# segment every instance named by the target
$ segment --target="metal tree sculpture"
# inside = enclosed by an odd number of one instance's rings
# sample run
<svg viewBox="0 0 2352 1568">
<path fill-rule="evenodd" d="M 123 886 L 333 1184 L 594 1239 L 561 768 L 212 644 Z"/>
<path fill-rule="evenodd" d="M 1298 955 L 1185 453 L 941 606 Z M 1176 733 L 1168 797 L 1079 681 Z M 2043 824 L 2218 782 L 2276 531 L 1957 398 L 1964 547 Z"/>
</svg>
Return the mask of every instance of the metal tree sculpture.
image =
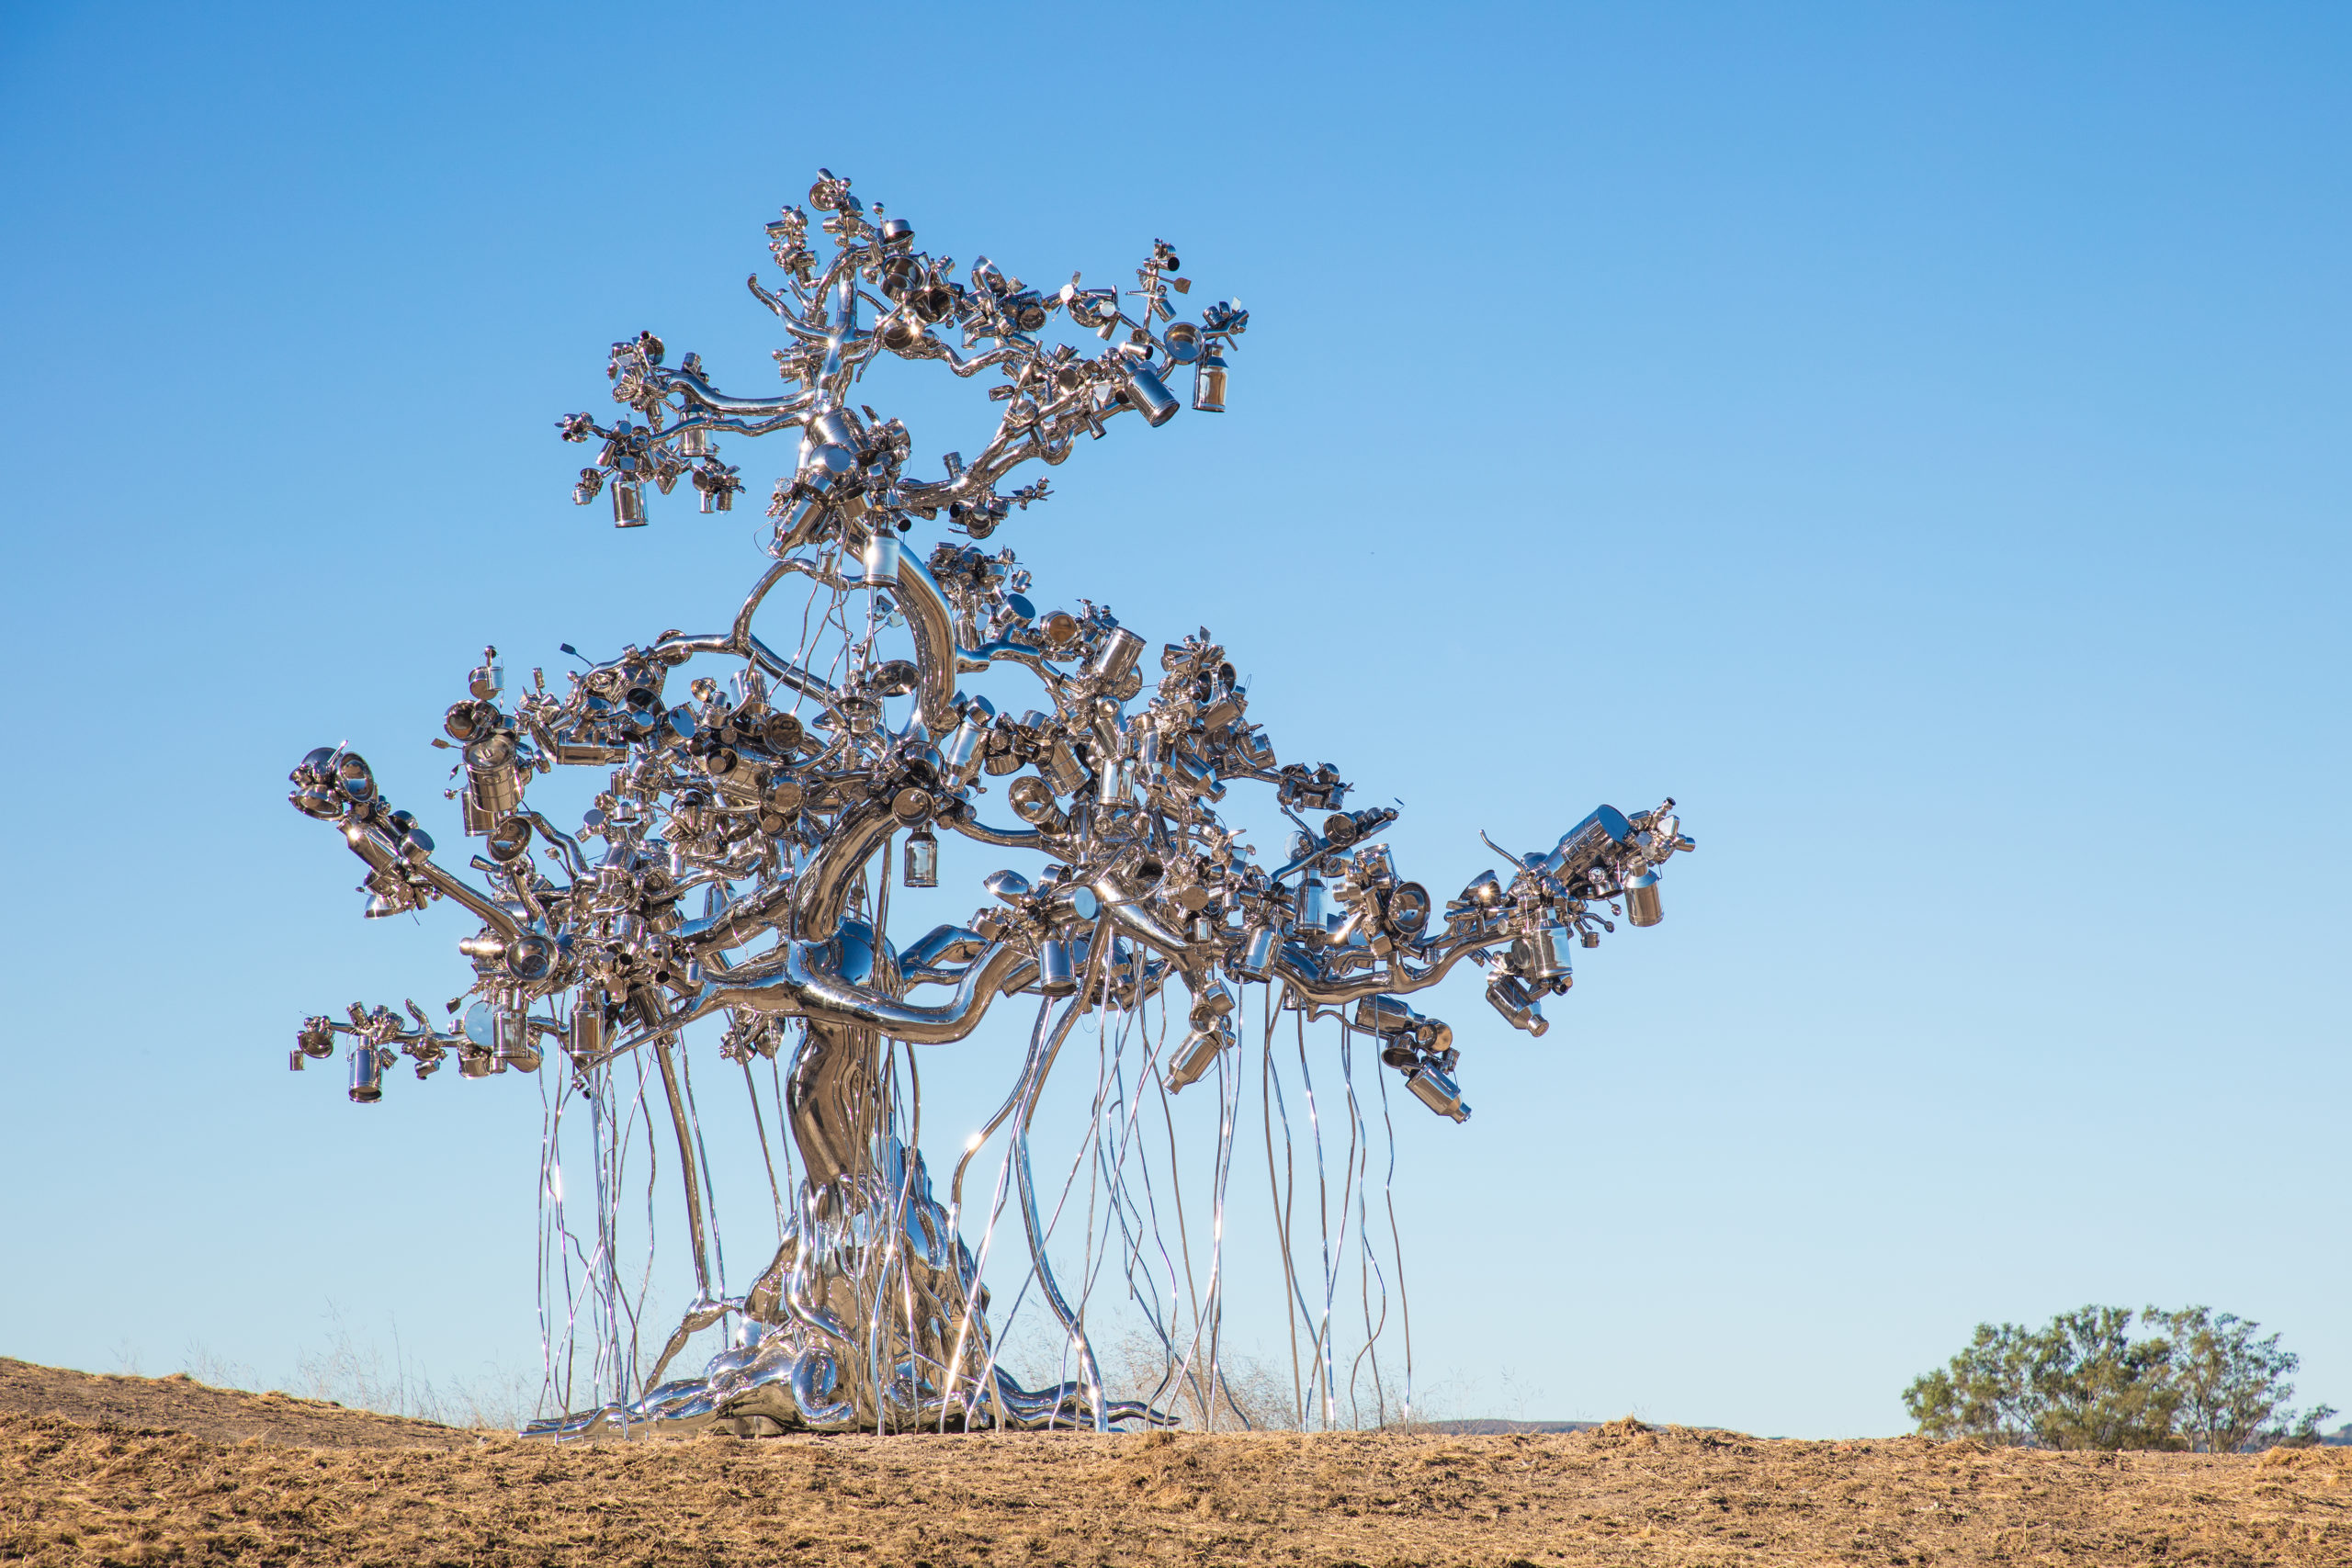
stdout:
<svg viewBox="0 0 2352 1568">
<path fill-rule="evenodd" d="M 820 261 L 797 209 L 766 226 L 780 280 L 748 287 L 783 328 L 781 397 L 721 393 L 691 353 L 673 367 L 651 333 L 612 347 L 612 396 L 633 418 L 561 420 L 564 439 L 601 444 L 573 491 L 583 505 L 608 491 L 617 526 L 643 525 L 648 498 L 690 481 L 705 512 L 729 512 L 742 486 L 716 438 L 795 431 L 798 459 L 773 491 L 768 565 L 724 631 L 663 634 L 570 677 L 510 695 L 493 649 L 444 721 L 464 774 L 456 795 L 487 888 L 444 870 L 415 818 L 385 801 L 358 753 L 322 747 L 294 770 L 294 805 L 337 828 L 368 867 L 368 916 L 452 901 L 481 922 L 458 945 L 474 976 L 442 1026 L 414 1003 L 307 1020 L 291 1063 L 331 1057 L 348 1036 L 352 1100 L 373 1102 L 399 1054 L 424 1077 L 454 1053 L 463 1077 L 537 1071 L 551 1040 L 571 1069 L 553 1104 L 586 1102 L 595 1118 L 596 1224 L 563 1331 L 593 1321 L 598 1400 L 531 1429 L 568 1437 L 721 1425 L 735 1431 L 1026 1427 L 1159 1419 L 1172 1392 L 1214 1420 L 1221 1397 L 1215 1335 L 1191 1337 L 1134 1287 L 1145 1213 L 1124 1190 L 1135 1097 L 1146 1081 L 1172 1095 L 1216 1073 L 1225 1097 L 1216 1199 L 1220 1236 L 1242 1015 L 1339 1016 L 1431 1111 L 1465 1122 L 1451 1029 L 1406 1002 L 1467 959 L 1485 969 L 1487 998 L 1517 1028 L 1542 1034 L 1541 999 L 1569 988 L 1571 952 L 1613 928 L 1602 910 L 1657 924 L 1658 865 L 1690 844 L 1666 805 L 1629 817 L 1607 807 L 1441 906 L 1375 842 L 1396 811 L 1343 808 L 1350 787 L 1332 765 L 1279 764 L 1222 649 L 1204 630 L 1160 648 L 1159 682 L 1145 694 L 1144 638 L 1095 604 L 1039 614 L 1012 553 L 976 546 L 1048 486 L 998 487 L 1023 461 L 1057 464 L 1125 414 L 1159 427 L 1180 412 L 1169 382 L 1189 368 L 1193 409 L 1219 412 L 1247 312 L 1224 301 L 1181 320 L 1179 258 L 1158 241 L 1131 289 L 1028 287 L 984 257 L 965 272 L 915 248 L 913 229 L 824 172 L 808 193 L 831 254 Z M 1140 1401 L 1111 1400 L 1082 1314 L 1056 1279 L 1027 1142 L 1042 1089 L 1078 1020 L 1091 1012 L 1141 1057 L 1135 1085 L 1122 1055 L 1092 1112 L 1135 1293 L 1167 1354 L 1158 1386 Z M 722 1281 L 706 1156 L 681 1031 L 718 1014 L 724 1059 L 789 1063 L 779 1099 L 800 1174 L 773 1258 L 740 1295 Z M 630 1107 L 616 1068 L 650 1057 L 681 1161 L 696 1295 L 646 1377 L 636 1377 L 632 1314 L 615 1257 L 620 1152 Z M 1033 1393 L 999 1368 L 979 1266 L 959 1229 L 965 1167 L 1002 1127 L 1035 1286 L 1064 1333 L 1077 1376 Z M 1000 997 L 1037 998 L 1028 1048 L 1002 1107 L 967 1147 L 943 1205 L 919 1152 L 910 1047 L 965 1040 Z M 857 382 L 884 354 L 992 377 L 1002 416 L 984 449 L 928 479 L 908 474 L 909 432 L 853 400 Z M 995 872 L 978 913 L 896 947 L 888 936 L 888 887 L 902 834 L 904 886 L 935 886 L 941 831 L 1046 858 L 1042 873 Z M 1214 808 L 1238 781 L 1267 784 L 1298 829 L 1282 863 L 1264 867 Z M 558 766 L 605 770 L 605 784 L 571 834 L 526 803 L 526 784 Z M 763 601 L 790 576 L 811 580 L 799 645 L 783 655 L 752 630 Z M 958 681 L 1008 664 L 1035 677 L 1044 706 L 1003 712 Z M 689 1335 L 726 1320 L 730 1342 L 696 1377 L 661 1381 Z M 1126 1029 L 1173 984 L 1188 1026 L 1171 1050 Z M 1016 827 L 981 821 L 982 779 L 1002 779 Z M 919 520 L 961 535 L 922 554 L 903 542 Z M 1045 336 L 1058 318 L 1102 343 L 1092 355 Z M 1329 1408 L 1336 1372 L 1321 1331 L 1314 1381 Z M 560 1146 L 550 1120 L 547 1196 L 562 1204 Z"/>
</svg>

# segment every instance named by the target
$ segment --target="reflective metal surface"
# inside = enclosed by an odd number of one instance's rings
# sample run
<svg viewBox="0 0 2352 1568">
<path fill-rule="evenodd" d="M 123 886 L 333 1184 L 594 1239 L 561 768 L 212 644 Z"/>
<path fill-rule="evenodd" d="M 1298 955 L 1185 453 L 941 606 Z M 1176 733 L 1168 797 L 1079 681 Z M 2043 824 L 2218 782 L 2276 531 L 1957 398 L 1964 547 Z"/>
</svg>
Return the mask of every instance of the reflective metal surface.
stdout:
<svg viewBox="0 0 2352 1568">
<path fill-rule="evenodd" d="M 491 649 L 444 720 L 474 880 L 452 871 L 356 751 L 321 747 L 295 767 L 290 798 L 363 861 L 368 916 L 456 906 L 471 980 L 439 1023 L 415 1003 L 305 1021 L 291 1066 L 347 1052 L 351 1100 L 374 1102 L 401 1056 L 424 1078 L 454 1053 L 464 1077 L 537 1073 L 550 1046 L 545 1157 L 550 1346 L 593 1340 L 592 1400 L 532 1430 L 563 1438 L 683 1430 L 952 1430 L 1151 1421 L 1188 1387 L 1194 1418 L 1220 1418 L 1217 1263 L 1189 1341 L 1133 1281 L 1153 1265 L 1126 1155 L 1140 1091 L 1219 1099 L 1213 1224 L 1221 1236 L 1247 1020 L 1260 1020 L 1269 1156 L 1303 1116 L 1322 1170 L 1327 1119 L 1344 1113 L 1351 1162 L 1368 1119 L 1352 1072 L 1358 1041 L 1431 1112 L 1466 1123 L 1455 1031 L 1405 1001 L 1470 962 L 1499 1015 L 1531 1035 L 1621 904 L 1636 926 L 1658 923 L 1657 866 L 1690 845 L 1668 803 L 1628 817 L 1603 806 L 1544 848 L 1478 874 L 1441 908 L 1378 840 L 1397 812 L 1344 809 L 1353 786 L 1334 765 L 1279 761 L 1222 647 L 1204 630 L 1159 647 L 1085 598 L 1046 611 L 1012 550 L 978 547 L 1049 488 L 1003 485 L 1023 463 L 1062 463 L 1081 437 L 1169 424 L 1185 405 L 1221 412 L 1248 312 L 1227 301 L 1185 317 L 1179 258 L 1157 242 L 1131 288 L 1031 288 L 984 257 L 964 269 L 916 247 L 914 228 L 822 173 L 808 201 L 766 227 L 776 272 L 749 290 L 777 324 L 783 390 L 741 396 L 648 333 L 611 347 L 611 421 L 569 414 L 560 434 L 593 452 L 572 491 L 583 506 L 609 489 L 617 526 L 644 526 L 683 480 L 710 513 L 736 509 L 739 440 L 783 433 L 796 444 L 765 506 L 766 566 L 725 628 L 674 632 L 513 689 Z M 1084 1317 L 1091 1274 L 1069 1290 L 1047 1259 L 1056 1216 L 1029 1154 L 1042 1092 L 1077 1022 L 1093 1017 L 1106 1066 L 1091 1114 L 1134 1294 L 1168 1356 L 1150 1400 L 1112 1400 Z M 753 1063 L 775 1075 L 789 1194 L 760 1121 L 781 1244 L 746 1288 L 730 1294 L 685 1030 L 707 1018 L 762 1115 Z M 630 1140 L 658 1122 L 680 1162 L 694 1298 L 643 1377 L 617 1248 Z M 966 1146 L 943 1204 L 922 1156 L 914 1050 L 964 1041 L 1004 997 L 1031 998 L 1030 1043 L 1001 1111 Z M 861 377 L 887 355 L 986 379 L 1003 412 L 985 446 L 918 475 L 906 427 L 862 402 Z M 999 1367 L 980 1270 L 1007 1203 L 1030 1250 L 1030 1283 L 1069 1348 L 1060 1386 L 1027 1391 Z M 954 836 L 1034 862 L 989 875 L 974 913 L 894 947 L 888 886 L 933 886 Z M 1270 868 L 1216 808 L 1236 785 L 1263 787 L 1298 831 Z M 1290 1293 L 1316 1330 L 1299 1398 L 1334 1408 L 1329 1231 L 1318 1308 L 1295 1259 Z M 965 1168 L 1001 1133 L 1006 1159 L 977 1258 L 963 1226 Z M 576 829 L 559 828 L 529 797 L 556 768 L 586 769 L 601 784 Z M 1316 1098 L 1306 1024 L 1340 1021 L 1340 1111 Z M 724 1325 L 729 1347 L 693 1375 L 662 1381 L 692 1334 Z M 752 628 L 773 592 L 801 578 L 807 599 L 769 617 L 797 634 L 767 641 Z M 1287 1089 L 1272 1045 L 1284 1012 L 1301 1032 L 1296 1084 Z M 562 1129 L 585 1114 L 594 1158 L 584 1184 Z M 1181 1038 L 1129 1027 L 1154 1009 L 1182 1017 Z M 965 683 L 1001 671 L 993 703 Z M 982 818 L 992 787 L 1012 825 Z"/>
</svg>

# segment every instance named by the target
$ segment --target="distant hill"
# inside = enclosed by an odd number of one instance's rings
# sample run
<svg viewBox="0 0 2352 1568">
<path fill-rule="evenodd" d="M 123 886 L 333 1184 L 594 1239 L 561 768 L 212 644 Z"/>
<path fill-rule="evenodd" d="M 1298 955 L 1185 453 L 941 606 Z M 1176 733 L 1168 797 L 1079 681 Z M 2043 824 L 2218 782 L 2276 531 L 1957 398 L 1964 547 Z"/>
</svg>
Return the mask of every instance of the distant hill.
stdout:
<svg viewBox="0 0 2352 1568">
<path fill-rule="evenodd" d="M 1524 1421 L 1492 1418 L 1434 1421 L 1426 1424 L 1427 1430 L 1448 1435 L 1480 1436 L 1524 1434 L 1565 1434 L 1592 1430 L 1602 1424 L 1595 1421 Z"/>
<path fill-rule="evenodd" d="M 1424 1424 L 1423 1429 L 1443 1435 L 1479 1436 L 1523 1434 L 1566 1434 L 1594 1429 L 1603 1424 L 1592 1421 L 1518 1421 L 1495 1418 L 1434 1421 Z M 2322 1446 L 2352 1448 L 2352 1422 L 2321 1436 L 2316 1440 Z"/>
</svg>

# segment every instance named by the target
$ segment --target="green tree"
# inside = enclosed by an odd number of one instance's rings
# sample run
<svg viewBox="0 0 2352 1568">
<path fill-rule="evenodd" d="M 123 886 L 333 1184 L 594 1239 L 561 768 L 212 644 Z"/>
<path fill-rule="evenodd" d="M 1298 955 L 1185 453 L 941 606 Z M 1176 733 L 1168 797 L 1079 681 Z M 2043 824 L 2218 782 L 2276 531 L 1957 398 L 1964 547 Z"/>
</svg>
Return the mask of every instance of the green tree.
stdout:
<svg viewBox="0 0 2352 1568">
<path fill-rule="evenodd" d="M 1945 1439 L 1971 1436 L 2008 1447 L 2032 1443 L 2039 1404 L 2034 1384 L 2034 1334 L 2018 1325 L 1978 1325 L 1970 1347 L 1952 1358 L 1949 1367 L 1917 1378 L 1903 1393 L 1905 1407 L 1924 1435 Z"/>
<path fill-rule="evenodd" d="M 2149 1307 L 2143 1318 L 2161 1322 L 2172 1345 L 2171 1381 L 2177 1395 L 2177 1425 L 2183 1440 L 2200 1452 L 2231 1452 L 2276 1444 L 2316 1443 L 2321 1424 L 2335 1412 L 2318 1404 L 2300 1415 L 2290 1407 L 2295 1387 L 2286 1380 L 2300 1367 L 2299 1356 L 2279 1348 L 2279 1334 L 2255 1339 L 2260 1325 L 2228 1314 L 2214 1314 L 2202 1305 L 2166 1314 Z"/>
<path fill-rule="evenodd" d="M 2131 1310 L 2094 1304 L 2057 1315 L 2038 1330 L 2013 1324 L 1978 1325 L 1970 1345 L 1943 1368 L 1917 1378 L 1904 1393 L 1905 1405 L 1923 1435 L 1943 1438 L 1973 1437 L 1995 1443 L 2064 1449 L 2180 1449 L 2223 1452 L 2272 1444 L 2317 1441 L 2321 1423 L 2335 1412 L 2323 1405 L 2300 1414 L 2290 1408 L 2298 1358 L 2279 1348 L 2278 1334 L 2256 1339 L 2258 1325 L 2199 1306 L 2169 1313 L 2151 1306 L 2138 1316 L 2143 1333 L 2135 1338 Z"/>
<path fill-rule="evenodd" d="M 2174 1432 L 2174 1414 L 2181 1399 L 2169 1376 L 2172 1345 L 2163 1337 L 2133 1339 L 2129 1333 L 2134 1315 L 2129 1309 L 2092 1305 L 2057 1315 L 2033 1337 L 2036 1357 L 2032 1382 L 2039 1403 L 2033 1427 L 2037 1445 L 2064 1450 L 2166 1449 L 2185 1446 Z"/>
</svg>

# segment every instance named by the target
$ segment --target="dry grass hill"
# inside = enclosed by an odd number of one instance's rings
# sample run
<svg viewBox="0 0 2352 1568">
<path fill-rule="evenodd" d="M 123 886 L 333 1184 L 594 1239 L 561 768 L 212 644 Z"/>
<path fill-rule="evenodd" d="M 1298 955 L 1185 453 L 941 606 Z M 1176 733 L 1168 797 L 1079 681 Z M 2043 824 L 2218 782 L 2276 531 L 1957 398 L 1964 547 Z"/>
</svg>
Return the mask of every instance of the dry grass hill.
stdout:
<svg viewBox="0 0 2352 1568">
<path fill-rule="evenodd" d="M 1144 1435 L 696 1439 L 560 1449 L 297 1400 L 164 1379 L 90 1376 L 0 1359 L 0 1562 L 52 1564 L 2352 1564 L 2352 1449 L 2279 1450 L 2261 1456 L 2064 1454 L 1905 1440 L 1809 1443 L 1621 1421 L 1575 1434 Z"/>
</svg>

